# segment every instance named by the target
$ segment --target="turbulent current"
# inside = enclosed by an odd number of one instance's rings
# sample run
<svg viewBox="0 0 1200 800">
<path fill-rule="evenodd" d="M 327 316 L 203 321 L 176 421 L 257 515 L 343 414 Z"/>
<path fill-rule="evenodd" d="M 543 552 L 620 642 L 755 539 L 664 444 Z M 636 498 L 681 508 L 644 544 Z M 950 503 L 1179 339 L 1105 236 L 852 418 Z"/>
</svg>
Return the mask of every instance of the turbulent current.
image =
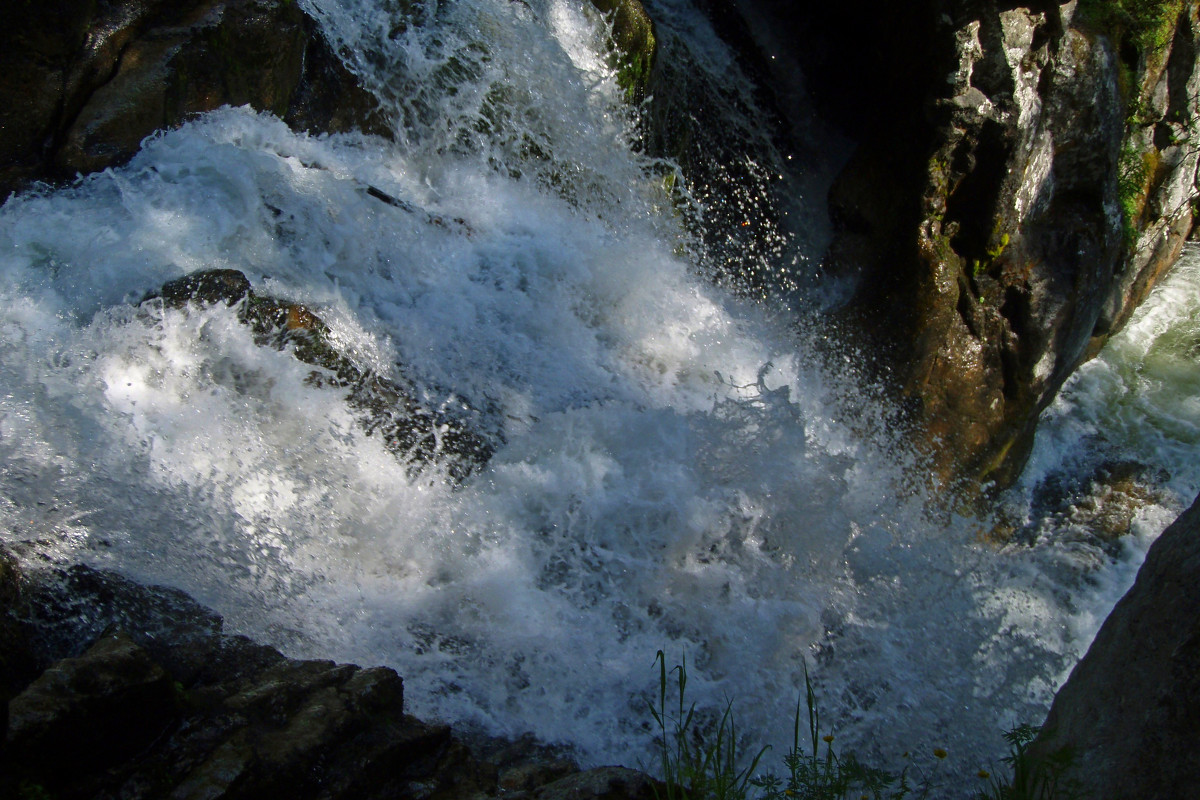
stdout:
<svg viewBox="0 0 1200 800">
<path fill-rule="evenodd" d="M 837 740 L 895 769 L 907 750 L 921 768 L 968 776 L 1003 756 L 1002 730 L 1042 719 L 1051 696 L 1133 575 L 1146 547 L 1200 487 L 1195 451 L 1200 439 L 1200 257 L 1193 251 L 1101 357 L 1083 367 L 1045 417 L 1028 471 L 993 520 L 929 512 L 921 466 L 849 355 L 824 345 L 817 301 L 753 302 L 714 279 L 701 235 L 707 200 L 664 178 L 674 167 L 638 154 L 635 120 L 606 58 L 604 21 L 573 0 L 460 0 L 420 6 L 419 18 L 401 27 L 389 0 L 309 0 L 303 4 L 396 120 L 395 141 L 359 135 L 307 136 L 251 109 L 222 109 L 149 139 L 131 163 L 60 188 L 24 192 L 0 208 L 0 537 L 31 563 L 86 563 L 187 591 L 225 616 L 228 626 L 296 655 L 394 666 L 405 678 L 411 711 L 505 736 L 526 733 L 573 746 L 585 763 L 648 762 L 646 697 L 656 685 L 655 652 L 688 662 L 691 698 L 715 709 L 731 698 L 740 729 L 783 752 L 806 664 Z M 360 369 L 410 387 L 418 402 L 470 424 L 495 448 L 490 461 L 460 479 L 447 458 L 423 464 L 394 452 L 315 366 L 257 341 L 234 307 L 138 305 L 148 292 L 197 269 L 240 269 L 259 293 L 305 306 L 329 325 L 329 340 Z M 699 15 L 672 4 L 662 16 L 717 76 L 736 71 Z M 790 222 L 793 241 L 820 241 L 816 215 Z M 1108 539 L 1093 532 L 1115 518 L 1131 534 Z M 809 254 L 772 250 L 799 274 Z M 930 765 L 934 746 L 950 751 L 946 764 Z"/>
</svg>

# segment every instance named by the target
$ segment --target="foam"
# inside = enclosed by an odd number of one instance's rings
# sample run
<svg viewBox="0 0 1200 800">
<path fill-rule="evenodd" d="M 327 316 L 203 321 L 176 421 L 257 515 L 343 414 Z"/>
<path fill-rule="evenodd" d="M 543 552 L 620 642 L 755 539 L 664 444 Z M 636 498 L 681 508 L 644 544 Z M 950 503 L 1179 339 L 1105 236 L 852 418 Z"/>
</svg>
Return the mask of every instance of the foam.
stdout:
<svg viewBox="0 0 1200 800">
<path fill-rule="evenodd" d="M 952 750 L 950 775 L 970 774 L 1002 752 L 1001 728 L 1037 718 L 1171 508 L 1144 512 L 1137 544 L 1120 563 L 1054 540 L 999 551 L 977 543 L 985 521 L 927 515 L 915 461 L 849 362 L 826 367 L 815 355 L 820 326 L 798 326 L 716 288 L 687 256 L 689 237 L 663 205 L 646 161 L 629 151 L 630 123 L 597 50 L 600 21 L 556 3 L 430 3 L 431 27 L 388 38 L 389 17 L 370 1 L 309 5 L 351 61 L 388 98 L 397 64 L 428 83 L 419 101 L 437 106 L 442 126 L 414 124 L 397 143 L 356 134 L 310 137 L 249 109 L 221 109 L 150 140 L 130 164 L 58 190 L 15 196 L 0 211 L 0 494 L 7 541 L 31 541 L 60 562 L 84 561 L 188 590 L 226 616 L 229 626 L 299 655 L 391 664 L 404 674 L 413 711 L 509 734 L 528 732 L 575 745 L 586 762 L 635 762 L 647 753 L 643 695 L 653 690 L 655 651 L 688 660 L 696 700 L 716 705 L 733 696 L 743 730 L 773 730 L 785 741 L 807 662 L 840 740 L 891 759 L 927 744 Z M 138 310 L 143 293 L 187 272 L 218 267 L 242 269 L 260 292 L 306 304 L 331 326 L 333 341 L 362 367 L 414 385 L 425 403 L 460 405 L 501 444 L 488 466 L 458 486 L 437 466 L 415 471 L 366 433 L 337 390 L 312 385 L 309 364 L 256 343 L 233 309 Z M 1195 424 L 1195 406 L 1162 390 L 1179 375 L 1150 379 L 1127 415 L 1105 416 L 1127 389 L 1111 376 L 1144 373 L 1158 342 L 1178 330 L 1195 290 L 1166 288 L 1097 366 L 1085 369 L 1052 411 L 1028 480 L 1058 468 L 1075 443 L 1104 430 L 1170 464 L 1180 502 L 1197 476 L 1173 465 L 1195 444 L 1177 432 Z M 496 87 L 507 87 L 510 114 L 484 136 L 475 125 Z M 522 133 L 553 147 L 552 158 L 519 161 Z M 459 52 L 469 64 L 446 95 L 446 64 Z M 396 105 L 396 119 L 422 120 L 420 107 Z M 410 206 L 383 203 L 371 188 Z"/>
</svg>

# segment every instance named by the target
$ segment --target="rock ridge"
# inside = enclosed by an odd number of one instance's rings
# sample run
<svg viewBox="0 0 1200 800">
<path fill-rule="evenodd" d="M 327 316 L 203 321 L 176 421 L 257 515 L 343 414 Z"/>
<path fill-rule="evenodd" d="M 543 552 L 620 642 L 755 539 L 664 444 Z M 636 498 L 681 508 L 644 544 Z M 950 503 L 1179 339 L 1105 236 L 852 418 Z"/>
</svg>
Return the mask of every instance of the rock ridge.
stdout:
<svg viewBox="0 0 1200 800">
<path fill-rule="evenodd" d="M 314 798 L 511 798 L 515 800 L 653 798 L 652 780 L 635 770 L 613 767 L 581 771 L 563 750 L 527 740 L 509 742 L 465 737 L 446 725 L 422 721 L 405 712 L 403 680 L 391 669 L 287 658 L 272 648 L 223 632 L 221 618 L 175 589 L 141 586 L 115 574 L 87 567 L 20 569 L 11 555 L 0 549 L 0 708 L 4 709 L 4 746 L 0 753 L 0 797 L 227 799 L 273 797 Z"/>
</svg>

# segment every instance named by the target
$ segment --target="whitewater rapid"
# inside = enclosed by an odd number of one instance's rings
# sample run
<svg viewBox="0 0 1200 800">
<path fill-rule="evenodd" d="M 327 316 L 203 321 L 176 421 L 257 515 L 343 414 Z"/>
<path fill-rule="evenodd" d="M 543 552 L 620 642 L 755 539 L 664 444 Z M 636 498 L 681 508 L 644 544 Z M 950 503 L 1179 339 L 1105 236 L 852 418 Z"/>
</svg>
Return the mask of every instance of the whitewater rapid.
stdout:
<svg viewBox="0 0 1200 800">
<path fill-rule="evenodd" d="M 693 699 L 716 708 L 732 697 L 740 727 L 785 750 L 806 664 L 816 680 L 831 732 L 897 770 L 901 753 L 949 749 L 946 773 L 967 776 L 999 759 L 1004 728 L 1041 719 L 1050 697 L 1132 576 L 1147 545 L 1198 489 L 1200 261 L 1194 251 L 1100 358 L 1084 367 L 1046 415 L 1029 470 L 1007 499 L 1007 518 L 1027 533 L 1018 544 L 988 543 L 996 522 L 929 512 L 923 473 L 886 407 L 858 377 L 853 356 L 830 356 L 819 320 L 738 298 L 708 278 L 701 248 L 661 177 L 671 167 L 634 152 L 635 124 L 606 61 L 603 20 L 566 0 L 430 2 L 421 23 L 399 32 L 384 0 L 313 0 L 307 4 L 364 82 L 394 109 L 396 141 L 353 134 L 309 137 L 251 109 L 222 109 L 150 138 L 128 166 L 13 197 L 0 210 L 0 537 L 31 565 L 85 563 L 184 589 L 226 617 L 227 626 L 297 655 L 394 666 L 404 677 L 411 711 L 495 733 L 571 744 L 586 763 L 648 761 L 646 697 L 655 685 L 654 653 L 688 661 Z M 329 325 L 331 341 L 361 368 L 414 387 L 423 403 L 461 407 L 497 446 L 492 461 L 459 484 L 443 464 L 409 465 L 366 431 L 338 389 L 309 380 L 314 367 L 256 342 L 233 308 L 149 309 L 138 302 L 169 279 L 215 267 L 242 270 L 258 293 L 305 305 Z M 1069 534 L 1070 515 L 1043 512 L 1036 489 L 1056 474 L 1083 474 L 1100 457 L 1149 464 L 1153 493 L 1135 512 L 1133 534 L 1108 549 Z"/>
</svg>

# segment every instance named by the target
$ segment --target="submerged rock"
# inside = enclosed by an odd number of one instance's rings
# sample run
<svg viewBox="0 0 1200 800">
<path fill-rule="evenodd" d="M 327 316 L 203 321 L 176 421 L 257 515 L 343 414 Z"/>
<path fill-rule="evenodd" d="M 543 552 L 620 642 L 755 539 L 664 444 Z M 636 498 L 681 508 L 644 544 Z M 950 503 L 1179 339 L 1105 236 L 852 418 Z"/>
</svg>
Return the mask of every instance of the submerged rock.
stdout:
<svg viewBox="0 0 1200 800">
<path fill-rule="evenodd" d="M 1065 763 L 1059 783 L 1077 782 L 1086 796 L 1111 800 L 1146 800 L 1185 797 L 1200 783 L 1200 763 L 1194 750 L 1200 739 L 1200 574 L 1200 500 L 1196 501 L 1151 547 L 1132 588 L 1117 604 L 1086 653 L 1056 696 L 1040 736 L 1030 747 L 1031 764 L 1040 764 L 1043 776 Z"/>
<path fill-rule="evenodd" d="M 359 128 L 381 134 L 389 133 L 374 101 L 339 60 L 299 4 L 285 0 L 188 0 L 179 4 L 153 0 L 120 0 L 110 3 L 20 2 L 0 34 L 0 201 L 32 180 L 62 180 L 122 163 L 136 153 L 143 139 L 156 131 L 178 125 L 190 115 L 228 105 L 250 105 L 259 110 L 273 112 L 297 129 L 330 132 Z"/>
<path fill-rule="evenodd" d="M 259 344 L 289 351 L 300 361 L 321 368 L 309 374 L 309 384 L 346 390 L 346 403 L 360 414 L 361 424 L 368 434 L 380 436 L 388 450 L 418 469 L 435 462 L 445 464 L 450 477 L 460 481 L 490 459 L 496 445 L 489 437 L 471 427 L 470 421 L 454 414 L 452 397 L 435 409 L 419 401 L 415 389 L 361 367 L 338 350 L 325 323 L 310 310 L 302 305 L 255 294 L 245 274 L 231 268 L 200 271 L 166 283 L 143 300 L 143 304 L 158 302 L 178 309 L 191 303 L 237 305 L 241 319 L 253 329 Z"/>
</svg>

